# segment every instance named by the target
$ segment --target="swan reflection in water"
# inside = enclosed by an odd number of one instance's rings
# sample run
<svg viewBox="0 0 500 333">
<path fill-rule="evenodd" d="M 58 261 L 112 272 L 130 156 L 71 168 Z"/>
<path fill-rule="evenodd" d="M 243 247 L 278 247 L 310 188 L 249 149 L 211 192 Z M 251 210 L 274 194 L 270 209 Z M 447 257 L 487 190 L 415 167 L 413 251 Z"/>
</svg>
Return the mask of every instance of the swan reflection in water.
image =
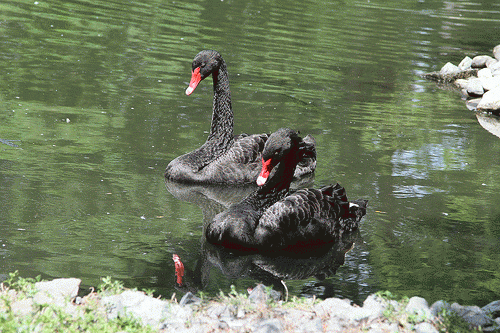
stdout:
<svg viewBox="0 0 500 333">
<path fill-rule="evenodd" d="M 246 254 L 233 251 L 215 245 L 209 244 L 203 235 L 200 244 L 200 251 L 194 267 L 184 267 L 184 274 L 181 286 L 177 284 L 174 276 L 172 281 L 177 289 L 183 292 L 189 291 L 195 294 L 199 291 L 204 291 L 210 285 L 215 283 L 210 277 L 223 275 L 228 281 L 235 281 L 239 279 L 250 279 L 270 285 L 284 294 L 284 287 L 281 281 L 294 280 L 303 280 L 314 276 L 320 284 L 327 278 L 336 274 L 338 268 L 344 264 L 346 253 L 353 248 L 354 244 L 362 241 L 359 231 L 344 233 L 334 241 L 317 248 L 313 252 L 295 253 L 290 252 L 266 254 L 260 253 Z M 217 214 L 227 209 L 231 204 L 239 202 L 251 193 L 256 190 L 257 185 L 236 186 L 203 186 L 192 184 L 182 184 L 166 180 L 166 189 L 177 199 L 195 204 L 202 210 L 204 226 L 215 218 Z M 291 191 L 310 186 L 314 180 L 314 174 L 291 183 Z"/>
</svg>

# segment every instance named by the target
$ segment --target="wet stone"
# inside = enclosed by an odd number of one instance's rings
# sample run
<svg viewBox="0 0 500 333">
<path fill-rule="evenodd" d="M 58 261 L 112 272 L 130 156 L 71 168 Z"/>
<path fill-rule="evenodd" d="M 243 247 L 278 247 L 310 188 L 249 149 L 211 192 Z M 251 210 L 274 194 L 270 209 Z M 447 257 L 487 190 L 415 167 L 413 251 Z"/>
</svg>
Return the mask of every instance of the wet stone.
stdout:
<svg viewBox="0 0 500 333">
<path fill-rule="evenodd" d="M 440 74 L 445 75 L 453 75 L 459 73 L 460 71 L 459 67 L 455 65 L 450 62 L 448 62 L 441 68 L 440 73 Z"/>
<path fill-rule="evenodd" d="M 471 68 L 482 68 L 486 67 L 486 63 L 495 59 L 490 56 L 486 55 L 478 55 L 480 56 L 475 56 L 472 60 Z"/>
<path fill-rule="evenodd" d="M 498 45 L 493 48 L 493 54 L 496 59 L 500 61 L 500 45 Z"/>
<path fill-rule="evenodd" d="M 466 56 L 460 63 L 458 66 L 458 67 L 461 71 L 466 70 L 470 68 L 471 68 L 472 63 L 472 59 L 470 57 Z"/>
<path fill-rule="evenodd" d="M 465 88 L 469 96 L 474 97 L 482 96 L 484 93 L 484 89 L 480 79 L 476 78 L 470 78 L 467 82 Z"/>
<path fill-rule="evenodd" d="M 490 111 L 500 110 L 500 88 L 496 87 L 495 89 L 487 91 L 483 96 L 481 100 L 478 104 L 477 107 L 479 110 L 483 110 Z"/>
</svg>

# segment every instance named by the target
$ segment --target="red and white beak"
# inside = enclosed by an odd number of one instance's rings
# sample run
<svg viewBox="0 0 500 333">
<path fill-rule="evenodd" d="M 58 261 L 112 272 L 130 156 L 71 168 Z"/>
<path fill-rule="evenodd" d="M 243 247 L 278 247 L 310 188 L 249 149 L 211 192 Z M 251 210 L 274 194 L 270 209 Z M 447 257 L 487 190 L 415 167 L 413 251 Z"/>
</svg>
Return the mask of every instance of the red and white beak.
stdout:
<svg viewBox="0 0 500 333">
<path fill-rule="evenodd" d="M 257 185 L 260 186 L 264 185 L 266 182 L 273 167 L 271 163 L 272 160 L 270 159 L 269 158 L 266 162 L 264 159 L 262 160 L 263 164 L 262 169 L 260 174 L 257 179 Z"/>
<path fill-rule="evenodd" d="M 192 71 L 192 75 L 191 80 L 188 87 L 185 92 L 187 94 L 185 95 L 190 95 L 195 89 L 200 82 L 201 80 L 200 67 L 197 67 L 196 69 Z"/>
</svg>

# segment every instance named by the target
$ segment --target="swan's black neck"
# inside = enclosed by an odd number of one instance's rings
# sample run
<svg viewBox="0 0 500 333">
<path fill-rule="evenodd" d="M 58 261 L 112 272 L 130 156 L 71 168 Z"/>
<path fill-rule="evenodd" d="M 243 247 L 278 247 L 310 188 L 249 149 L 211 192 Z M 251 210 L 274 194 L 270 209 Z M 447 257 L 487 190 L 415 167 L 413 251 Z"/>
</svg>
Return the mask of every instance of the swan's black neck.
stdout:
<svg viewBox="0 0 500 333">
<path fill-rule="evenodd" d="M 231 95 L 229 85 L 229 81 L 226 63 L 221 58 L 221 63 L 218 71 L 214 71 L 212 74 L 213 78 L 213 88 L 214 92 L 212 121 L 211 126 L 211 131 L 207 141 L 215 140 L 220 144 L 226 146 L 232 142 L 233 138 L 233 131 L 234 125 L 233 118 L 233 114 L 231 102 Z"/>
<path fill-rule="evenodd" d="M 265 209 L 288 195 L 291 182 L 292 182 L 296 167 L 303 155 L 302 151 L 297 151 L 297 152 L 289 154 L 274 168 L 274 172 L 267 182 L 263 185 L 255 192 L 253 194 L 259 203 L 260 208 L 265 210 Z"/>
</svg>

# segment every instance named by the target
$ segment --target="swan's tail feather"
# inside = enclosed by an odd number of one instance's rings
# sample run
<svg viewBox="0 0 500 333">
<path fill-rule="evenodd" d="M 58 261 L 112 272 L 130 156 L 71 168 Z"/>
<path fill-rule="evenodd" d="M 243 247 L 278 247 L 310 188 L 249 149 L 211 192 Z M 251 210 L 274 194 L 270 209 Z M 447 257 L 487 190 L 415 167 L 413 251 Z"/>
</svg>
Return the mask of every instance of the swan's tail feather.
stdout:
<svg viewBox="0 0 500 333">
<path fill-rule="evenodd" d="M 366 211 L 368 200 L 360 199 L 352 201 L 348 201 L 345 188 L 341 186 L 338 184 L 322 187 L 321 192 L 326 196 L 330 197 L 328 201 L 340 215 L 339 223 L 337 226 L 342 232 L 347 231 L 352 231 L 358 228 L 360 220 L 366 213 Z"/>
<path fill-rule="evenodd" d="M 360 199 L 349 202 L 348 212 L 344 218 L 340 220 L 340 227 L 342 231 L 352 231 L 358 229 L 360 221 L 365 214 L 366 216 L 366 211 L 368 200 Z"/>
<path fill-rule="evenodd" d="M 356 217 L 354 218 L 359 221 L 366 213 L 367 203 L 368 205 L 368 200 L 360 199 L 349 202 L 349 213 Z"/>
</svg>

